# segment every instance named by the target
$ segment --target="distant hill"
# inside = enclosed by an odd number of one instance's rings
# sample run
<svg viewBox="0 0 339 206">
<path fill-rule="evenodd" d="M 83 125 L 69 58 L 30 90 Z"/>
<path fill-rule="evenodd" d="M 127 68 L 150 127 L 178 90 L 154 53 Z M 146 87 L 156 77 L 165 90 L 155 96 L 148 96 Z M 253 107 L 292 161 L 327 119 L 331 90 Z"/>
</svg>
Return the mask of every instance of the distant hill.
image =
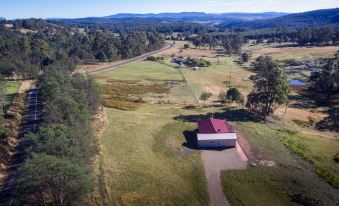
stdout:
<svg viewBox="0 0 339 206">
<path fill-rule="evenodd" d="M 314 26 L 327 26 L 325 25 L 339 26 L 339 8 L 332 9 L 328 9 L 311 11 L 308 12 L 291 14 L 278 12 L 250 13 L 222 13 L 218 14 L 214 13 L 192 12 L 172 13 L 163 13 L 155 14 L 151 13 L 147 14 L 140 14 L 124 13 L 103 17 L 95 17 L 72 19 L 52 19 L 55 21 L 71 23 L 94 24 L 108 24 L 121 23 L 125 24 L 150 23 L 160 23 L 183 22 L 191 22 L 216 26 L 223 28 L 243 28 L 256 29 L 277 28 L 286 27 L 290 28 Z"/>
<path fill-rule="evenodd" d="M 292 27 L 298 27 L 319 26 L 323 26 L 330 25 L 339 26 L 339 7 L 334 9 L 317 10 L 301 13 L 291 14 L 275 18 L 258 20 L 245 21 L 229 22 L 223 22 L 218 26 L 225 28 L 242 28 L 261 29 L 265 28 Z"/>
<path fill-rule="evenodd" d="M 252 20 L 267 19 L 280 17 L 288 14 L 287 13 L 275 12 L 253 13 L 224 13 L 216 14 L 212 13 L 194 12 L 183 12 L 181 13 L 163 13 L 155 14 L 151 13 L 147 14 L 140 14 L 124 13 L 103 17 L 94 17 L 74 19 L 52 19 L 55 21 L 60 21 L 74 23 L 93 23 L 97 24 L 104 23 L 113 23 L 117 22 L 121 20 L 127 21 L 136 20 L 145 20 L 165 22 L 176 22 L 181 21 L 190 22 L 194 22 L 210 24 L 217 24 L 226 22 L 229 23 L 237 21 L 247 21 Z"/>
<path fill-rule="evenodd" d="M 220 20 L 227 19 L 244 19 L 248 20 L 263 19 L 274 18 L 282 16 L 287 15 L 287 13 L 275 12 L 253 13 L 222 13 L 218 14 L 214 13 L 194 12 L 183 12 L 181 13 L 163 13 L 155 14 L 151 13 L 147 14 L 137 14 L 125 13 L 113 15 L 105 17 L 103 18 L 110 18 L 114 19 L 119 18 L 162 18 L 183 19 L 181 18 L 187 19 L 196 20 L 196 18 L 200 19 L 209 20 L 216 19 Z"/>
</svg>

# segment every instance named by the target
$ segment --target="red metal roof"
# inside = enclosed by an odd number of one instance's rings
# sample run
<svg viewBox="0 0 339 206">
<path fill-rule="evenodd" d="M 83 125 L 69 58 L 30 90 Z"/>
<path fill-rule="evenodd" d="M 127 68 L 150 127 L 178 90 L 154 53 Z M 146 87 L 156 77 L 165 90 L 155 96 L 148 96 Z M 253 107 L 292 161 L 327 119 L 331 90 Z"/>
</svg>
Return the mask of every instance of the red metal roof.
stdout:
<svg viewBox="0 0 339 206">
<path fill-rule="evenodd" d="M 211 119 L 198 120 L 197 125 L 198 123 L 198 129 L 200 134 L 205 134 L 222 133 L 228 133 L 232 132 L 231 129 L 231 128 L 225 120 L 214 119 L 210 118 Z"/>
</svg>

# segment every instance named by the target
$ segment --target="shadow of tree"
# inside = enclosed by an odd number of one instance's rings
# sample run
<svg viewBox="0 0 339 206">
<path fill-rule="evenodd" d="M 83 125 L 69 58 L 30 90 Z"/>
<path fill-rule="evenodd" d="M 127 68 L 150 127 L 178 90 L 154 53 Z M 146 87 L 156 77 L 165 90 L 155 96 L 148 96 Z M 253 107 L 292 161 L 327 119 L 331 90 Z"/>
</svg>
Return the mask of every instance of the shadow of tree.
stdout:
<svg viewBox="0 0 339 206">
<path fill-rule="evenodd" d="M 317 123 L 316 127 L 320 130 L 327 130 L 337 132 L 339 132 L 339 108 L 332 108 L 328 110 L 327 109 L 327 114 L 328 112 L 329 116 L 325 118 L 321 121 Z"/>
<path fill-rule="evenodd" d="M 317 103 L 314 101 L 304 96 L 297 94 L 293 95 L 289 95 L 289 99 L 290 101 L 294 101 L 295 103 L 289 105 L 289 107 L 293 108 L 302 109 L 313 109 L 317 108 Z"/>
<path fill-rule="evenodd" d="M 225 119 L 228 121 L 248 122 L 249 121 L 255 122 L 259 122 L 263 120 L 258 117 L 253 116 L 249 111 L 243 109 L 235 110 L 226 109 L 222 112 L 212 113 L 203 114 L 191 115 L 183 115 L 175 116 L 173 119 L 184 122 L 195 122 L 199 120 L 200 119 L 205 119 L 213 117 L 214 118 L 221 119 Z"/>
</svg>

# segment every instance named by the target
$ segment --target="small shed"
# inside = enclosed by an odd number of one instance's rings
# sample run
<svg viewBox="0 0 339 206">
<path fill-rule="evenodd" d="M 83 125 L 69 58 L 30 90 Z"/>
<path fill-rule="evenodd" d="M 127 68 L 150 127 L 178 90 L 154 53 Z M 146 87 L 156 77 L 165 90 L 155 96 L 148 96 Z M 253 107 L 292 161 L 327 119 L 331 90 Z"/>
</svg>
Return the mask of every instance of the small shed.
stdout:
<svg viewBox="0 0 339 206">
<path fill-rule="evenodd" d="M 198 127 L 197 141 L 198 147 L 207 148 L 215 148 L 234 147 L 236 146 L 237 136 L 228 123 L 224 120 L 209 118 L 211 119 L 205 119 L 197 121 Z"/>
</svg>

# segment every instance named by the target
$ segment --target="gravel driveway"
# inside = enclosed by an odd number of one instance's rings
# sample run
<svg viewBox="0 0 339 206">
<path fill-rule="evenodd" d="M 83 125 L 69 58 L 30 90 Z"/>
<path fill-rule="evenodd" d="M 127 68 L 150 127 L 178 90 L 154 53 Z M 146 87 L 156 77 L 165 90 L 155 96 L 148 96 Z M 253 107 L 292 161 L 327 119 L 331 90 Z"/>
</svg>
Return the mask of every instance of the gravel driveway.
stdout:
<svg viewBox="0 0 339 206">
<path fill-rule="evenodd" d="M 248 164 L 247 159 L 238 144 L 236 148 L 226 149 L 221 151 L 209 150 L 202 150 L 202 158 L 205 170 L 206 177 L 207 179 L 208 189 L 210 196 L 210 206 L 229 206 L 229 203 L 225 197 L 221 184 L 220 175 L 220 171 L 225 170 L 241 170 L 246 168 Z"/>
</svg>

